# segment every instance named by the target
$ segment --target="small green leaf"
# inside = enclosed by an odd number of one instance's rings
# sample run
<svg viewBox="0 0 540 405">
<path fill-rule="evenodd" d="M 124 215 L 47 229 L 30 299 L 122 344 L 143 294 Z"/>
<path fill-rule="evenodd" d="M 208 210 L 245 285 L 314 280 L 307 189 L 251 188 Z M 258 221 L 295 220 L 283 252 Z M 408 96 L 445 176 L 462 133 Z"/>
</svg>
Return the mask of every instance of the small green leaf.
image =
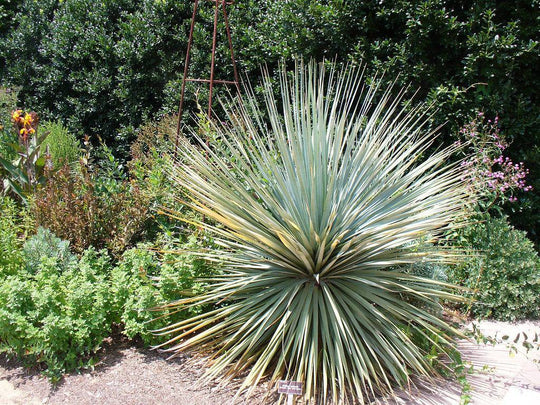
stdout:
<svg viewBox="0 0 540 405">
<path fill-rule="evenodd" d="M 527 341 L 525 341 L 522 343 L 523 347 L 524 347 L 528 350 L 530 350 L 534 348 L 534 345 L 531 343 Z"/>
<path fill-rule="evenodd" d="M 42 156 L 36 160 L 35 165 L 37 168 L 41 168 L 45 166 L 46 162 L 46 159 Z"/>
</svg>

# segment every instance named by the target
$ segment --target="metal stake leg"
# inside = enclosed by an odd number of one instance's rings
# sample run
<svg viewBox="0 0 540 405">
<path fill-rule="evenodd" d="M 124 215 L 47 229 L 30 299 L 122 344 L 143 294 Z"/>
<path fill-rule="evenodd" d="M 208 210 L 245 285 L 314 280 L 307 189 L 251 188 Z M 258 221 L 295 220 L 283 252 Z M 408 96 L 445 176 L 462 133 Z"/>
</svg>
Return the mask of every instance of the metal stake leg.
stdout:
<svg viewBox="0 0 540 405">
<path fill-rule="evenodd" d="M 181 124 L 183 108 L 185 96 L 185 90 L 186 82 L 190 81 L 195 82 L 209 83 L 209 94 L 207 115 L 211 118 L 214 87 L 215 84 L 234 84 L 239 94 L 240 93 L 239 78 L 233 49 L 229 21 L 226 6 L 234 3 L 234 1 L 220 0 L 211 0 L 214 4 L 214 23 L 212 49 L 210 75 L 210 79 L 192 78 L 188 78 L 189 65 L 190 61 L 190 54 L 193 43 L 193 37 L 194 27 L 199 1 L 195 0 L 194 5 L 186 54 L 186 59 L 181 89 L 176 135 L 174 156 L 176 157 L 178 148 L 178 144 L 181 130 Z M 220 8 L 222 10 L 231 58 L 234 76 L 234 81 L 228 80 L 216 80 L 215 75 L 217 39 L 218 19 Z"/>
</svg>

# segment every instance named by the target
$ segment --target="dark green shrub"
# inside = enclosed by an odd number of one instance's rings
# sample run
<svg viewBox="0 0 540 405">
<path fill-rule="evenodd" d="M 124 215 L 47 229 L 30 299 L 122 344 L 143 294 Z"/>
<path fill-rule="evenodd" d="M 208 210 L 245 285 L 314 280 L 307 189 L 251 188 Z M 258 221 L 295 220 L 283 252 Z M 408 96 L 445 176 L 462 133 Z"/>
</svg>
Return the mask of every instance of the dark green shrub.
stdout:
<svg viewBox="0 0 540 405">
<path fill-rule="evenodd" d="M 4 0 L 0 6 L 0 36 L 4 35 L 15 23 L 14 16 L 16 14 L 17 8 L 22 4 L 23 0 Z"/>
<path fill-rule="evenodd" d="M 500 115 L 502 130 L 510 140 L 510 157 L 516 162 L 523 161 L 530 170 L 534 191 L 524 196 L 518 208 L 506 207 L 513 221 L 537 240 L 539 235 L 540 167 L 538 121 L 539 113 L 537 69 L 538 64 L 537 14 L 534 1 L 517 0 L 509 8 L 503 1 L 465 2 L 452 0 L 398 1 L 391 2 L 324 0 L 271 1 L 237 0 L 230 12 L 234 48 L 241 67 L 254 84 L 260 76 L 259 66 L 264 63 L 272 72 L 281 58 L 291 59 L 295 56 L 367 63 L 367 72 L 384 71 L 389 81 L 399 74 L 399 83 L 411 84 L 411 92 L 420 88 L 418 100 L 435 102 L 439 110 L 434 119 L 434 125 L 446 123 L 441 139 L 448 145 L 458 129 L 479 109 L 488 116 Z M 138 126 L 158 111 L 173 112 L 177 110 L 192 3 L 167 0 L 97 2 L 90 0 L 24 1 L 0 50 L 7 63 L 5 82 L 22 85 L 21 97 L 25 105 L 44 113 L 46 119 L 61 119 L 73 132 L 100 134 L 115 151 L 127 158 L 129 145 Z M 199 23 L 195 31 L 190 77 L 208 77 L 212 24 L 211 2 L 200 2 Z M 233 77 L 223 34 L 218 46 L 216 75 L 222 78 Z M 191 96 L 197 92 L 204 98 L 208 86 L 189 83 L 186 95 Z M 196 102 L 186 100 L 186 116 L 196 111 Z"/>
<path fill-rule="evenodd" d="M 29 239 L 28 243 L 37 246 L 46 246 L 45 252 L 39 259 L 39 266 L 31 272 L 21 271 L 17 274 L 8 276 L 0 285 L 0 350 L 17 355 L 27 364 L 43 364 L 46 368 L 45 373 L 54 381 L 67 371 L 87 366 L 92 364 L 91 356 L 95 353 L 104 338 L 111 333 L 110 291 L 108 277 L 111 270 L 110 260 L 104 252 L 98 252 L 91 248 L 85 252 L 79 261 L 74 260 L 67 264 L 55 254 L 47 255 L 61 247 L 57 240 L 43 232 Z M 28 245 L 26 251 L 32 251 Z"/>
<path fill-rule="evenodd" d="M 473 299 L 471 311 L 475 316 L 492 318 L 502 320 L 514 320 L 540 317 L 540 259 L 531 242 L 523 231 L 516 230 L 508 223 L 506 218 L 490 218 L 484 222 L 478 223 L 463 229 L 458 241 L 473 254 L 461 265 L 451 269 L 449 277 L 451 281 L 469 288 Z"/>
<path fill-rule="evenodd" d="M 9 32 L 14 27 L 17 25 L 17 19 L 14 17 L 17 13 L 18 9 L 22 4 L 24 0 L 3 0 L 0 6 L 0 75 L 4 71 L 5 67 L 5 61 L 3 53 L 3 49 L 4 44 L 2 40 Z"/>
<path fill-rule="evenodd" d="M 40 71 L 40 66 L 44 61 L 39 52 L 43 40 L 47 35 L 50 23 L 60 2 L 56 0 L 19 0 L 16 11 L 6 31 L 1 34 L 0 49 L 0 79 L 1 83 L 29 82 L 31 77 Z"/>
<path fill-rule="evenodd" d="M 190 15 L 191 4 L 187 2 L 145 0 L 141 1 L 129 0 L 98 2 L 91 0 L 67 0 L 60 2 L 51 0 L 43 2 L 27 1 L 19 10 L 17 28 L 8 35 L 3 55 L 7 62 L 5 81 L 21 84 L 21 97 L 27 106 L 38 106 L 48 120 L 61 119 L 73 132 L 100 136 L 126 159 L 128 155 L 131 132 L 122 129 L 138 126 L 161 108 L 164 84 L 182 72 L 182 61 L 186 46 L 185 24 Z"/>
</svg>

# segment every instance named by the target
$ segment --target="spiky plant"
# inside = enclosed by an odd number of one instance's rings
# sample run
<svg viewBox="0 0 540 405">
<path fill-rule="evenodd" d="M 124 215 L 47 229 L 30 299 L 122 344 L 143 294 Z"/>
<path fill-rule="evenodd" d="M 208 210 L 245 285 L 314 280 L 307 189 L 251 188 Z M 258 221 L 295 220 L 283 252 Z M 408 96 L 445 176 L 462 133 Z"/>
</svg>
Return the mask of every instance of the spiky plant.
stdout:
<svg viewBox="0 0 540 405">
<path fill-rule="evenodd" d="M 364 86 L 360 69 L 326 69 L 313 63 L 306 65 L 299 63 L 292 74 L 282 71 L 279 103 L 274 99 L 269 76 L 264 79 L 266 111 L 258 110 L 252 90 L 241 103 L 229 109 L 229 125 L 213 124 L 215 145 L 197 137 L 200 148 L 184 141 L 180 153 L 181 161 L 171 173 L 192 199 L 186 203 L 209 220 L 196 224 L 215 234 L 223 249 L 216 254 L 224 264 L 222 275 L 211 280 L 205 294 L 170 304 L 174 307 L 216 303 L 216 309 L 168 327 L 158 332 L 174 334 L 168 349 L 176 353 L 191 348 L 212 353 L 206 376 L 224 381 L 240 374 L 245 375 L 242 388 L 252 387 L 264 376 L 274 382 L 280 379 L 305 381 L 305 397 L 323 403 L 365 399 L 367 395 L 388 392 L 396 385 L 407 384 L 410 374 L 433 375 L 433 367 L 411 336 L 418 335 L 439 343 L 447 342 L 454 331 L 432 310 L 440 298 L 449 299 L 454 296 L 448 286 L 398 270 L 403 266 L 421 260 L 444 257 L 446 252 L 424 254 L 425 239 L 435 239 L 459 213 L 467 198 L 459 166 L 446 163 L 454 149 L 444 149 L 426 157 L 435 135 L 426 128 L 427 117 L 418 107 L 403 111 L 403 90 L 395 97 L 392 89 L 381 91 L 378 79 Z M 216 253 L 203 254 L 213 260 Z"/>
</svg>

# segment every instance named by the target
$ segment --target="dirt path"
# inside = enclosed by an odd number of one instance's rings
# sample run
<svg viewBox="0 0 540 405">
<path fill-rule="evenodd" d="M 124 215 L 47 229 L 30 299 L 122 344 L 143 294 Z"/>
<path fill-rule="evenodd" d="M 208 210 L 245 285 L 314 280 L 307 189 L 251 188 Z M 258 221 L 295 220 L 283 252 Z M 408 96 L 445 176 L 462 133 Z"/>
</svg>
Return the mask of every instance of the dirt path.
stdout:
<svg viewBox="0 0 540 405">
<path fill-rule="evenodd" d="M 143 405 L 153 404 L 174 405 L 178 404 L 195 405 L 217 405 L 230 403 L 236 392 L 232 387 L 202 386 L 198 385 L 198 380 L 202 373 L 204 367 L 189 364 L 183 359 L 167 360 L 167 356 L 151 350 L 129 346 L 125 343 L 110 345 L 106 345 L 101 356 L 102 360 L 95 369 L 66 375 L 56 388 L 36 371 L 24 369 L 17 361 L 9 360 L 4 356 L 0 356 L 0 405 L 53 404 L 88 405 L 108 404 L 106 405 Z M 262 394 L 259 390 L 259 397 L 249 402 L 255 404 L 262 404 Z"/>
<path fill-rule="evenodd" d="M 121 404 L 126 405 L 152 404 L 177 405 L 218 405 L 231 403 L 235 393 L 234 387 L 198 386 L 197 381 L 203 371 L 202 365 L 189 365 L 184 359 L 166 360 L 165 356 L 150 350 L 131 347 L 124 343 L 106 346 L 102 354 L 102 361 L 93 370 L 66 376 L 55 389 L 36 371 L 25 370 L 13 360 L 9 361 L 4 357 L 0 357 L 0 405 L 68 404 L 79 405 Z M 526 353 L 521 348 L 522 337 L 515 345 L 520 351 L 511 356 L 508 344 L 481 345 L 465 341 L 458 343 L 465 359 L 475 365 L 475 373 L 467 377 L 471 387 L 471 403 L 483 405 L 540 405 L 540 351 Z M 410 393 L 398 392 L 398 396 L 391 400 L 377 400 L 376 404 L 441 405 L 459 405 L 462 388 L 458 383 L 442 382 L 436 386 L 419 383 L 419 388 Z M 536 331 L 540 336 L 540 322 L 528 322 L 515 325 L 497 322 L 482 322 L 479 327 L 485 335 L 498 336 L 508 334 L 512 340 L 521 331 L 532 337 Z M 245 402 L 251 404 L 274 404 L 277 398 L 275 394 L 267 399 L 263 398 L 268 389 L 264 386 L 259 389 L 255 398 Z"/>
</svg>

